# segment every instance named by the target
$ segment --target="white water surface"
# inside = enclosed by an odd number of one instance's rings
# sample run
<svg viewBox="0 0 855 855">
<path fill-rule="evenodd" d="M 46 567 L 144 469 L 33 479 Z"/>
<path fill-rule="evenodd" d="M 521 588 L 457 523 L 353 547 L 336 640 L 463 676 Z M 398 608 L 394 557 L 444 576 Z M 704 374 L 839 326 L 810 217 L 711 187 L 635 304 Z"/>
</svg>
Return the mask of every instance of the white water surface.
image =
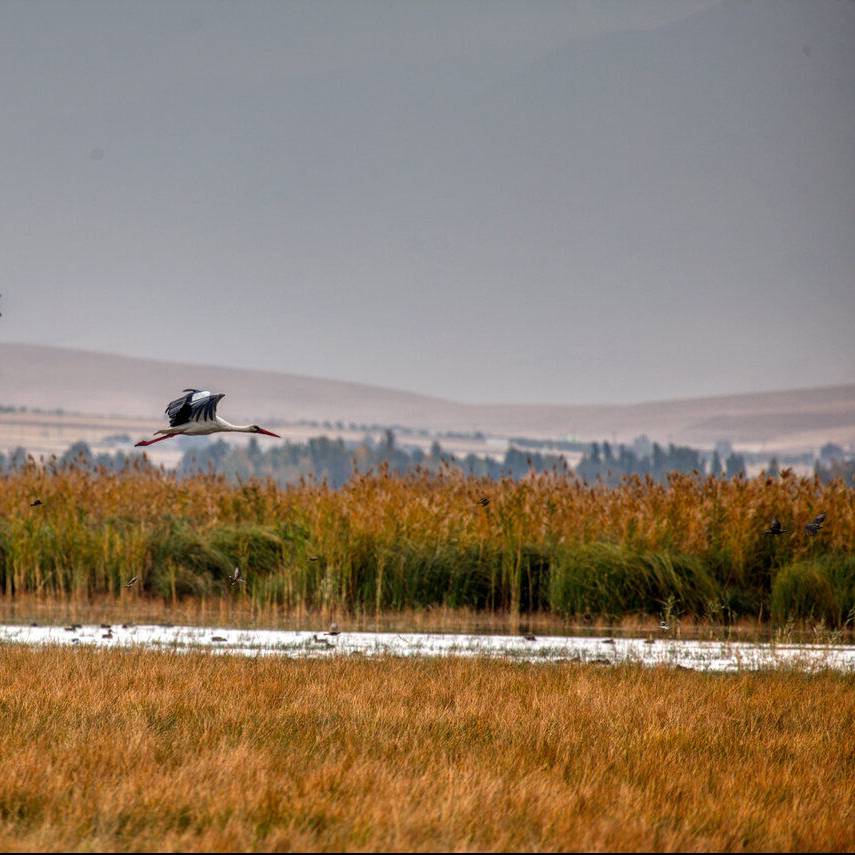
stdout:
<svg viewBox="0 0 855 855">
<path fill-rule="evenodd" d="M 140 648 L 186 652 L 203 650 L 244 656 L 277 655 L 292 657 L 316 657 L 349 655 L 372 656 L 476 656 L 546 662 L 573 661 L 603 665 L 637 663 L 650 666 L 666 665 L 704 671 L 723 672 L 789 667 L 809 671 L 828 669 L 855 672 L 855 646 L 806 644 L 786 644 L 665 639 L 611 638 L 542 636 L 531 641 L 519 636 L 481 635 L 442 633 L 344 632 L 334 635 L 304 631 L 253 630 L 186 626 L 146 625 L 114 626 L 109 630 L 93 624 L 72 628 L 58 626 L 0 625 L 0 643 L 14 643 L 32 646 L 89 646 L 103 648 Z"/>
</svg>

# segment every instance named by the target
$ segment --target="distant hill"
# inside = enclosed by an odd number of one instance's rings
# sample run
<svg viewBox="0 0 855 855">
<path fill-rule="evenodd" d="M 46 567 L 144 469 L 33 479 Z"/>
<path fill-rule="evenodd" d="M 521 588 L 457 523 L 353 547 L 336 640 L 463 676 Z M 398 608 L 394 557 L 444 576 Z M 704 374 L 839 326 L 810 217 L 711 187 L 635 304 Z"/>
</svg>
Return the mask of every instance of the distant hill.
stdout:
<svg viewBox="0 0 855 855">
<path fill-rule="evenodd" d="M 381 387 L 267 371 L 257 371 L 159 361 L 51 347 L 0 343 L 0 404 L 92 414 L 139 417 L 141 427 L 161 420 L 166 401 L 186 387 L 210 388 L 228 394 L 220 406 L 223 415 L 233 421 L 269 422 L 306 420 L 355 422 L 361 424 L 392 424 L 441 430 L 479 430 L 503 436 L 554 437 L 572 435 L 582 440 L 607 438 L 627 442 L 642 432 L 657 441 L 709 446 L 722 438 L 744 447 L 764 447 L 770 451 L 815 448 L 829 440 L 844 444 L 855 443 L 855 384 L 831 387 L 612 406 L 552 405 L 470 405 Z"/>
</svg>

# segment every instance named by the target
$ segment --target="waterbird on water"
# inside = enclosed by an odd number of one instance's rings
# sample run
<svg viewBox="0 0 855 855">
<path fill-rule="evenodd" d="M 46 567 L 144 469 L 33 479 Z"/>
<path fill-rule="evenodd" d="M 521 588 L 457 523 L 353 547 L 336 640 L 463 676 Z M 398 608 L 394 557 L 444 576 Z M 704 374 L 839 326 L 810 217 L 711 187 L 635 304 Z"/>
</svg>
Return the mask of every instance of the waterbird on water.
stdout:
<svg viewBox="0 0 855 855">
<path fill-rule="evenodd" d="M 138 441 L 135 446 L 147 446 L 178 435 L 196 436 L 220 432 L 241 432 L 266 435 L 279 438 L 277 434 L 255 425 L 234 425 L 219 417 L 216 412 L 218 402 L 226 395 L 222 393 L 213 394 L 209 391 L 194 389 L 184 389 L 182 396 L 170 402 L 165 411 L 169 419 L 169 428 L 156 431 L 154 439 Z"/>
</svg>

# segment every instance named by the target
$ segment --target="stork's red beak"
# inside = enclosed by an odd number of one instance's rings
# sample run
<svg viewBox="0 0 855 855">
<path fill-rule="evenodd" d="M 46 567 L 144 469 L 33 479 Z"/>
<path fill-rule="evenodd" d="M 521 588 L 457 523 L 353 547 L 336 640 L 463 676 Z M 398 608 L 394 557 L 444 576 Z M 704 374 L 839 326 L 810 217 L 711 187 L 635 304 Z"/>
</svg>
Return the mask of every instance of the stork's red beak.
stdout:
<svg viewBox="0 0 855 855">
<path fill-rule="evenodd" d="M 273 437 L 277 438 L 281 438 L 279 435 L 265 429 L 259 427 L 257 431 L 259 433 Z"/>
</svg>

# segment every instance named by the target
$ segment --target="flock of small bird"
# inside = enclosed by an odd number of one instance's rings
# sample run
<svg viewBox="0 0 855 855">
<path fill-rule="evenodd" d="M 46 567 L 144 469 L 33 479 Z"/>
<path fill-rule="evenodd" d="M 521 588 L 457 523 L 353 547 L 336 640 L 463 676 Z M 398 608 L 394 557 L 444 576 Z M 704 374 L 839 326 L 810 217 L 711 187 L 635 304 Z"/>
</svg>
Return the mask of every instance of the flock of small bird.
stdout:
<svg viewBox="0 0 855 855">
<path fill-rule="evenodd" d="M 826 520 L 826 513 L 820 513 L 811 521 L 805 524 L 804 529 L 807 534 L 814 536 L 818 534 L 822 528 Z M 782 528 L 782 523 L 776 518 L 772 518 L 769 527 L 763 534 L 774 536 L 782 535 L 792 530 Z"/>
<path fill-rule="evenodd" d="M 239 584 L 243 584 L 245 580 L 242 577 L 241 571 L 239 567 L 235 567 L 233 574 L 226 577 L 231 586 L 233 587 Z M 138 580 L 138 576 L 134 575 L 128 582 L 124 584 L 124 587 L 128 589 L 134 586 Z"/>
<path fill-rule="evenodd" d="M 113 629 L 111 624 L 101 623 L 100 628 L 104 631 L 101 637 L 104 639 L 113 639 Z M 66 632 L 76 632 L 83 628 L 83 624 L 73 623 L 64 627 Z M 130 624 L 122 624 L 122 629 L 128 629 L 134 625 Z M 79 643 L 80 639 L 77 638 L 72 639 L 72 643 Z M 36 623 L 31 623 L 32 628 L 39 625 Z"/>
<path fill-rule="evenodd" d="M 817 515 L 812 521 L 805 524 L 804 529 L 809 535 L 817 535 L 823 527 L 827 517 L 824 512 Z M 773 517 L 768 528 L 763 534 L 775 536 L 790 532 L 791 530 L 782 528 L 782 523 L 777 519 Z M 478 501 L 479 506 L 486 508 L 490 505 L 490 499 L 486 496 L 482 496 Z"/>
</svg>

